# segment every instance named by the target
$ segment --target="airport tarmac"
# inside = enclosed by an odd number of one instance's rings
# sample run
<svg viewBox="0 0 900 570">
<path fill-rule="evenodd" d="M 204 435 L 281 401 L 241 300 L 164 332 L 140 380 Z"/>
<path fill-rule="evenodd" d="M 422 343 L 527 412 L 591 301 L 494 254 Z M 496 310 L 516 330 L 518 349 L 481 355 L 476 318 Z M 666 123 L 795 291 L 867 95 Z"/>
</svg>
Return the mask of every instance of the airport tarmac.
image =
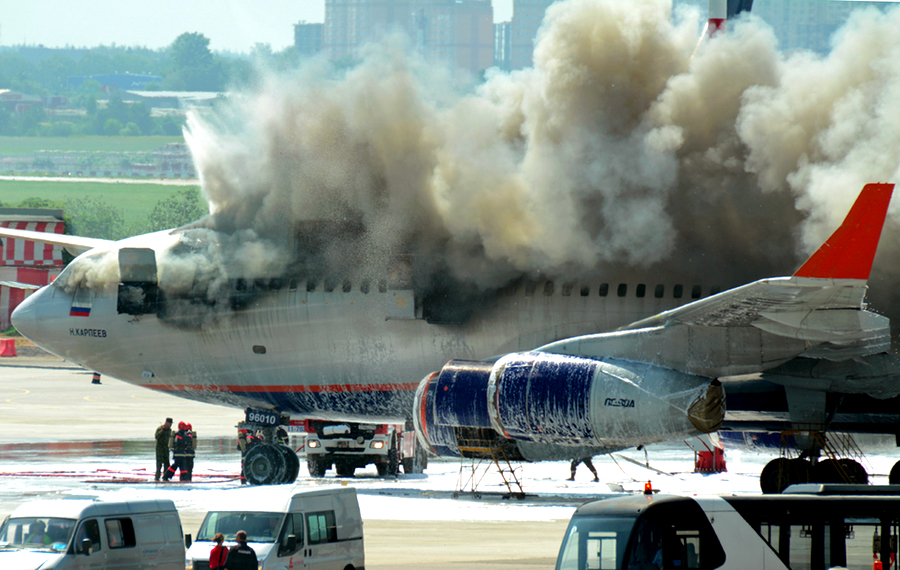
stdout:
<svg viewBox="0 0 900 570">
<path fill-rule="evenodd" d="M 546 462 L 520 465 L 517 472 L 527 494 L 523 500 L 499 498 L 504 489 L 498 473 L 478 472 L 480 498 L 465 492 L 452 496 L 465 487 L 464 475 L 476 475 L 475 466 L 451 459 L 432 460 L 425 474 L 380 478 L 373 467 L 357 471 L 355 478 L 337 478 L 332 470 L 322 479 L 308 478 L 304 465 L 295 485 L 271 487 L 240 487 L 235 424 L 244 417 L 240 410 L 189 401 L 102 377 L 100 385 L 92 384 L 92 373 L 58 359 L 35 357 L 0 358 L 0 516 L 4 516 L 19 504 L 33 499 L 88 495 L 108 500 L 169 498 L 174 501 L 182 518 L 184 532 L 195 535 L 204 514 L 242 493 L 292 493 L 298 489 L 326 485 L 351 485 L 357 489 L 364 522 L 367 566 L 370 570 L 415 568 L 503 570 L 517 568 L 551 569 L 572 511 L 584 501 L 610 494 L 612 486 L 619 485 L 626 492 L 640 492 L 648 478 L 663 492 L 682 494 L 759 493 L 758 475 L 773 454 L 727 450 L 728 472 L 715 474 L 693 473 L 693 453 L 680 443 L 650 447 L 649 459 L 652 469 L 637 464 L 647 460 L 647 449 L 593 459 L 602 483 L 593 483 L 586 469 L 580 466 L 575 482 L 567 482 L 569 462 Z M 166 416 L 191 422 L 200 435 L 193 483 L 153 483 L 153 432 Z M 865 462 L 873 483 L 883 484 L 899 453 L 892 440 L 875 448 Z M 301 434 L 292 434 L 292 446 L 302 445 Z"/>
<path fill-rule="evenodd" d="M 171 485 L 160 492 L 176 500 L 185 533 L 195 534 L 207 508 L 181 497 L 216 493 L 216 504 L 227 504 L 228 493 L 244 492 L 234 479 L 239 469 L 239 455 L 232 446 L 236 443 L 235 424 L 243 418 L 242 411 L 179 399 L 101 376 L 101 384 L 92 384 L 92 373 L 54 358 L 20 358 L 0 359 L 0 413 L 3 419 L 0 431 L 0 469 L 4 490 L 0 492 L 0 518 L 22 502 L 43 498 L 56 498 L 73 494 L 133 494 L 165 486 L 151 482 L 153 432 L 166 416 L 191 422 L 199 434 L 200 441 L 215 446 L 198 451 L 198 467 L 202 455 L 207 473 L 221 466 L 222 478 L 205 483 Z M 487 504 L 483 520 L 466 520 L 470 515 L 446 517 L 442 508 L 410 507 L 410 492 L 417 497 L 429 497 L 428 490 L 404 490 L 403 480 L 387 481 L 376 478 L 373 473 L 358 473 L 361 494 L 361 505 L 370 504 L 368 516 L 364 510 L 367 569 L 429 568 L 434 569 L 482 568 L 501 570 L 524 567 L 552 569 L 573 504 L 543 520 L 501 520 L 508 515 L 494 516 Z M 105 482 L 107 469 L 133 473 L 146 469 L 147 482 L 125 489 L 123 483 Z M 415 514 L 415 520 L 397 520 L 396 508 Z M 455 465 L 443 465 L 452 478 Z M 339 482 L 357 486 L 353 479 Z M 456 503 L 448 498 L 438 502 Z"/>
</svg>

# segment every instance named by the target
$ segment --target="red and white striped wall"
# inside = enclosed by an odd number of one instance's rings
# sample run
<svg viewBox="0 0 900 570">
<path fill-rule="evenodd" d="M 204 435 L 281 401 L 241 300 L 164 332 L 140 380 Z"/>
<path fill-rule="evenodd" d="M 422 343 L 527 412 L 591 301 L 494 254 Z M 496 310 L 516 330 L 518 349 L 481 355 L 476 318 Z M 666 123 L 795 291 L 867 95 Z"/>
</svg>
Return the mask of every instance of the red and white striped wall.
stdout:
<svg viewBox="0 0 900 570">
<path fill-rule="evenodd" d="M 0 238 L 0 265 L 7 266 L 63 266 L 62 247 L 53 245 L 36 243 L 32 241 L 7 238 Z M 43 221 L 29 221 L 25 222 L 9 221 L 0 221 L 0 227 L 5 227 L 13 229 L 63 234 L 65 227 L 62 221 L 49 222 Z"/>
</svg>

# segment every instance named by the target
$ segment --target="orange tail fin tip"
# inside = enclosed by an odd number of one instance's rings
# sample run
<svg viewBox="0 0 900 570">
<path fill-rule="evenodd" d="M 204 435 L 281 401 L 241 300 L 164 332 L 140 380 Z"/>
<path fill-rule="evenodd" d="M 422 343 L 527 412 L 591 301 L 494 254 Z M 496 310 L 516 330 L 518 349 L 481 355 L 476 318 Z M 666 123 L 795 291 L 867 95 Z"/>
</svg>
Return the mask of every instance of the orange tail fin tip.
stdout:
<svg viewBox="0 0 900 570">
<path fill-rule="evenodd" d="M 841 225 L 821 247 L 795 272 L 794 276 L 828 279 L 851 279 L 868 280 L 894 186 L 892 183 L 872 183 L 865 186 Z"/>
</svg>

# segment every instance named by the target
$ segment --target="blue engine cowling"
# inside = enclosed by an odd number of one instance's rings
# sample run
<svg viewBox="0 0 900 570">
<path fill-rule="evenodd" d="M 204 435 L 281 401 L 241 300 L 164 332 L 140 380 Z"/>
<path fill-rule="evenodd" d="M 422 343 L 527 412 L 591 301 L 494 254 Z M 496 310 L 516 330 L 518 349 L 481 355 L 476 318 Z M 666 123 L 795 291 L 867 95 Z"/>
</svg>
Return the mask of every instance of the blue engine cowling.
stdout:
<svg viewBox="0 0 900 570">
<path fill-rule="evenodd" d="M 700 433 L 689 420 L 688 407 L 705 397 L 709 379 L 630 361 L 599 360 L 544 353 L 516 353 L 505 356 L 494 363 L 463 361 L 451 361 L 441 370 L 424 379 L 417 389 L 415 419 L 421 444 L 441 455 L 460 456 L 460 439 L 466 437 L 490 437 L 521 442 L 517 447 L 523 456 L 534 455 L 536 450 L 564 457 L 574 457 L 574 448 L 606 451 L 642 444 L 691 436 Z M 548 448 L 565 448 L 558 453 Z"/>
</svg>

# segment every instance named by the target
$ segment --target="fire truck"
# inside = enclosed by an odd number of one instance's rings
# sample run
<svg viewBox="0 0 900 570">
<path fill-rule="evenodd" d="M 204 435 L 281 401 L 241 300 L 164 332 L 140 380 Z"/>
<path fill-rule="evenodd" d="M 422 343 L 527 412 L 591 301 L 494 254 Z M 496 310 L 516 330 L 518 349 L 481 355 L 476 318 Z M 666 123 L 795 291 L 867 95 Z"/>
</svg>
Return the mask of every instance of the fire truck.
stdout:
<svg viewBox="0 0 900 570">
<path fill-rule="evenodd" d="M 306 433 L 305 446 L 309 474 L 313 477 L 323 477 L 328 469 L 333 467 L 339 477 L 351 477 L 357 468 L 362 468 L 374 463 L 379 476 L 397 476 L 401 465 L 404 473 L 422 473 L 427 465 L 427 456 L 416 440 L 412 424 L 371 424 L 308 419 L 301 422 Z"/>
</svg>

